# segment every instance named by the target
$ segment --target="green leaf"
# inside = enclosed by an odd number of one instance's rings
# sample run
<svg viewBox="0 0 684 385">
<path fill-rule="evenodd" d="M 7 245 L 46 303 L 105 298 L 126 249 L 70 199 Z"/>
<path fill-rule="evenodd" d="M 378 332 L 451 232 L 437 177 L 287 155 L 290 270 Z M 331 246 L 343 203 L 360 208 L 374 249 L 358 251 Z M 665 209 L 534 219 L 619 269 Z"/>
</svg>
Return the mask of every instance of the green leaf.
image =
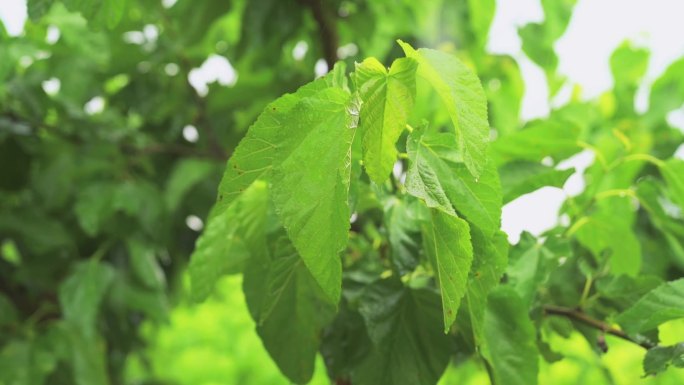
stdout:
<svg viewBox="0 0 684 385">
<path fill-rule="evenodd" d="M 518 64 L 513 58 L 507 55 L 491 55 L 486 57 L 483 65 L 484 69 L 481 71 L 483 84 L 489 104 L 489 115 L 490 123 L 499 135 L 504 135 L 519 129 L 520 119 L 520 113 L 525 86 Z"/>
<path fill-rule="evenodd" d="M 226 210 L 221 213 L 216 214 L 214 209 L 202 234 L 197 240 L 195 249 L 190 258 L 189 271 L 191 282 L 193 300 L 202 301 L 208 297 L 219 278 L 226 274 L 234 274 L 242 271 L 245 261 L 254 253 L 258 253 L 263 242 L 268 212 L 268 191 L 266 183 L 258 181 L 251 186 Z"/>
<path fill-rule="evenodd" d="M 636 334 L 654 329 L 659 325 L 668 321 L 680 318 L 684 318 L 684 279 L 677 280 L 665 283 L 654 289 L 644 296 L 632 306 L 619 315 L 616 320 L 624 329 L 628 334 Z"/>
<path fill-rule="evenodd" d="M 550 271 L 548 279 L 543 289 L 553 303 L 569 307 L 575 307 L 581 302 L 582 288 L 586 283 L 586 276 L 593 273 L 592 271 L 583 271 L 581 268 L 593 266 L 590 259 L 584 252 L 575 252 L 576 243 L 574 239 L 566 238 L 559 227 L 556 235 L 552 238 L 547 238 L 544 246 L 550 250 L 559 258 L 565 258 L 563 263 L 557 263 L 554 268 Z M 563 324 L 569 327 L 561 329 L 564 336 L 569 337 L 571 327 L 568 321 Z M 556 320 L 552 320 L 553 325 L 557 325 L 562 323 L 562 321 Z"/>
<path fill-rule="evenodd" d="M 473 71 L 453 55 L 434 50 L 422 48 L 416 51 L 409 44 L 399 41 L 407 57 L 413 58 L 419 63 L 418 74 L 427 80 L 436 91 L 449 114 L 455 130 L 457 147 L 469 172 L 475 177 L 480 176 L 487 161 L 487 150 L 490 132 L 487 120 L 487 106 L 486 97 L 479 80 Z"/>
<path fill-rule="evenodd" d="M 115 271 L 108 265 L 100 262 L 95 259 L 79 263 L 67 279 L 60 285 L 58 295 L 64 322 L 59 325 L 64 340 L 62 343 L 69 347 L 74 372 L 74 376 L 77 385 L 104 385 L 109 384 L 105 361 L 105 351 L 101 338 L 96 331 L 96 322 L 99 308 L 115 277 Z"/>
<path fill-rule="evenodd" d="M 470 230 L 468 223 L 460 218 L 432 209 L 431 214 L 431 222 L 427 229 L 427 237 L 425 241 L 426 252 L 434 265 L 441 294 L 445 333 L 447 333 L 455 320 L 460 305 L 461 299 L 465 294 L 468 275 L 473 258 L 473 247 L 471 243 Z"/>
<path fill-rule="evenodd" d="M 617 87 L 632 86 L 638 86 L 641 79 L 646 73 L 648 66 L 648 58 L 650 55 L 647 49 L 634 47 L 626 40 L 616 49 L 610 57 L 610 69 L 613 74 L 613 79 Z"/>
<path fill-rule="evenodd" d="M 86 234 L 93 236 L 99 233 L 103 225 L 105 220 L 112 216 L 115 210 L 112 204 L 115 192 L 115 186 L 112 184 L 98 183 L 94 183 L 79 191 L 78 197 L 75 207 L 75 211 L 79 224 Z"/>
<path fill-rule="evenodd" d="M 621 311 L 636 303 L 640 298 L 661 284 L 663 280 L 655 276 L 641 275 L 634 277 L 623 275 L 614 276 L 614 274 L 599 278 L 595 282 L 596 291 L 600 294 L 602 300 L 613 304 Z"/>
<path fill-rule="evenodd" d="M 634 108 L 634 97 L 640 82 L 646 72 L 650 55 L 648 49 L 639 48 L 635 48 L 626 40 L 613 52 L 610 58 L 610 65 L 615 85 L 614 89 L 620 109 L 631 112 Z"/>
<path fill-rule="evenodd" d="M 650 92 L 649 103 L 649 111 L 646 113 L 649 120 L 659 123 L 663 120 L 670 111 L 680 108 L 684 100 L 684 56 L 671 64 L 659 78 L 654 82 Z"/>
<path fill-rule="evenodd" d="M 107 373 L 106 351 L 104 342 L 99 335 L 89 335 L 86 330 L 80 328 L 78 324 L 71 322 L 66 322 L 58 325 L 61 335 L 62 333 L 60 344 L 67 347 L 67 350 L 70 356 L 73 373 L 76 385 L 108 385 L 110 382 Z"/>
<path fill-rule="evenodd" d="M 241 142 L 228 162 L 219 190 L 218 201 L 212 215 L 218 216 L 225 212 L 230 203 L 257 179 L 272 177 L 272 197 L 277 213 L 305 263 L 331 300 L 335 302 L 339 299 L 341 288 L 341 263 L 338 253 L 346 246 L 350 215 L 347 201 L 350 179 L 350 150 L 357 123 L 358 109 L 345 87 L 344 66 L 337 66 L 328 75 L 299 89 L 295 94 L 283 96 L 268 106 Z"/>
<path fill-rule="evenodd" d="M 684 212 L 684 161 L 676 158 L 671 158 L 662 164 L 660 171 L 670 190 L 673 201 L 678 204 Z"/>
<path fill-rule="evenodd" d="M 280 142 L 280 138 L 290 134 L 290 122 L 300 117 L 290 111 L 304 99 L 314 97 L 321 91 L 333 86 L 342 87 L 344 79 L 344 65 L 337 65 L 329 74 L 301 87 L 294 94 L 285 94 L 274 101 L 267 106 L 252 125 L 245 136 L 240 142 L 228 161 L 218 189 L 217 201 L 214 215 L 220 215 L 254 182 L 259 179 L 268 179 L 273 168 L 288 156 L 292 149 L 284 147 Z"/>
<path fill-rule="evenodd" d="M 557 39 L 563 35 L 570 21 L 572 14 L 573 8 L 577 0 L 542 0 L 541 2 L 545 17 L 545 29 L 549 34 L 548 38 Z"/>
<path fill-rule="evenodd" d="M 501 212 L 501 195 L 498 175 L 492 161 L 485 164 L 479 178 L 474 178 L 460 161 L 459 153 L 454 149 L 454 135 L 450 133 L 425 133 L 425 128 L 416 128 L 408 138 L 407 147 L 410 163 L 406 181 L 406 187 L 409 193 L 425 201 L 428 207 L 436 208 L 446 213 L 455 214 L 454 208 L 467 219 L 489 235 L 499 228 Z"/>
<path fill-rule="evenodd" d="M 539 354 L 536 342 L 536 333 L 533 325 L 527 314 L 528 310 L 518 295 L 510 288 L 502 286 L 494 290 L 489 294 L 484 321 L 483 333 L 484 337 L 483 355 L 490 365 L 494 383 L 498 385 L 532 385 L 537 384 Z"/>
<path fill-rule="evenodd" d="M 400 282 L 392 280 L 382 280 L 366 288 L 359 309 L 365 320 L 369 335 L 373 343 L 373 349 L 352 375 L 351 383 L 357 385 L 375 385 L 379 384 L 396 385 L 435 384 L 447 367 L 453 341 L 447 336 L 441 333 L 440 326 L 442 319 L 439 309 L 439 296 L 425 289 L 414 290 L 404 287 Z"/>
<path fill-rule="evenodd" d="M 395 145 L 408 121 L 408 116 L 413 106 L 415 97 L 415 75 L 417 64 L 415 60 L 408 58 L 401 58 L 394 61 L 388 72 L 384 66 L 373 57 L 356 64 L 355 78 L 358 91 L 362 100 L 362 107 L 360 113 L 360 129 L 363 134 L 363 157 L 364 165 L 371 180 L 379 184 L 387 179 L 397 159 L 397 152 Z"/>
<path fill-rule="evenodd" d="M 294 108 L 289 120 L 284 124 L 290 131 L 278 141 L 279 145 L 288 155 L 273 171 L 272 183 L 273 201 L 278 215 L 304 262 L 331 302 L 336 303 L 340 298 L 342 269 L 339 253 L 347 246 L 350 212 L 347 204 L 351 169 L 351 146 L 356 127 L 355 113 L 350 94 L 339 88 L 329 88 L 313 98 L 305 99 Z"/>
<path fill-rule="evenodd" d="M 27 10 L 29 18 L 33 21 L 37 21 L 50 10 L 51 7 L 55 0 L 29 0 L 27 3 Z"/>
<path fill-rule="evenodd" d="M 139 281 L 149 289 L 160 290 L 164 288 L 166 284 L 164 273 L 157 260 L 154 249 L 139 240 L 132 239 L 127 243 L 130 265 L 132 269 Z"/>
<path fill-rule="evenodd" d="M 492 144 L 494 158 L 501 164 L 513 160 L 525 160 L 539 162 L 547 156 L 552 158 L 556 161 L 562 160 L 582 150 L 577 143 L 580 132 L 579 127 L 570 122 L 556 119 L 557 120 L 539 120 L 530 123 L 523 129 L 501 137 Z"/>
<path fill-rule="evenodd" d="M 164 193 L 164 200 L 169 211 L 176 210 L 185 196 L 195 185 L 209 177 L 216 168 L 215 163 L 204 160 L 194 159 L 184 159 L 177 162 L 167 181 Z"/>
<path fill-rule="evenodd" d="M 222 215 L 232 203 L 236 199 L 253 183 L 259 179 L 265 179 L 269 177 L 275 161 L 279 132 L 286 129 L 285 124 L 281 121 L 289 117 L 289 111 L 303 98 L 316 92 L 311 88 L 318 87 L 316 91 L 325 87 L 323 80 L 319 80 L 298 90 L 293 94 L 285 94 L 266 107 L 241 141 L 228 161 L 218 189 L 218 196 L 213 215 L 218 216 Z"/>
<path fill-rule="evenodd" d="M 96 20 L 106 25 L 106 28 L 113 29 L 117 26 L 124 16 L 127 5 L 128 0 L 105 0 L 100 11 Z"/>
<path fill-rule="evenodd" d="M 469 21 L 474 34 L 478 42 L 479 48 L 484 49 L 488 40 L 489 30 L 495 14 L 496 4 L 495 0 L 468 0 Z"/>
<path fill-rule="evenodd" d="M 100 305 L 115 276 L 114 270 L 108 265 L 94 259 L 77 264 L 73 271 L 65 281 L 60 285 L 58 294 L 63 318 L 79 330 L 84 332 L 87 337 L 95 333 L 96 320 Z"/>
<path fill-rule="evenodd" d="M 17 246 L 25 258 L 29 252 L 36 255 L 43 255 L 54 254 L 65 250 L 71 252 L 76 250 L 71 235 L 63 224 L 59 221 L 47 215 L 41 211 L 32 208 L 21 210 L 8 210 L 0 209 L 0 232 L 9 236 L 16 242 Z"/>
<path fill-rule="evenodd" d="M 10 239 L 7 239 L 2 241 L 0 245 L 0 257 L 11 265 L 18 266 L 22 264 L 22 256 L 14 241 Z"/>
<path fill-rule="evenodd" d="M 96 26 L 103 25 L 110 29 L 116 27 L 120 21 L 126 8 L 126 4 L 128 0 L 103 0 L 99 1 L 81 0 L 62 0 L 69 10 L 73 12 L 80 12 L 84 18 Z"/>
<path fill-rule="evenodd" d="M 151 290 L 134 283 L 127 279 L 123 274 L 119 274 L 111 287 L 108 297 L 110 307 L 122 313 L 127 312 L 138 312 L 145 315 L 149 319 L 158 322 L 168 321 L 168 317 L 170 308 L 166 293 L 162 289 Z"/>
<path fill-rule="evenodd" d="M 350 309 L 346 301 L 342 301 L 338 314 L 334 321 L 329 325 L 325 329 L 321 346 L 320 351 L 325 361 L 327 370 L 329 377 L 333 379 L 350 378 L 351 374 L 354 370 L 365 358 L 371 350 L 371 342 L 366 330 L 364 319 L 358 311 Z"/>
<path fill-rule="evenodd" d="M 643 364 L 644 373 L 647 375 L 655 375 L 665 371 L 669 365 L 679 368 L 684 368 L 684 343 L 680 343 L 675 345 L 663 347 L 656 347 L 648 350 L 644 359 Z"/>
<path fill-rule="evenodd" d="M 555 52 L 554 45 L 557 39 L 562 36 L 570 20 L 573 8 L 576 0 L 542 0 L 541 3 L 544 13 L 544 21 L 541 23 L 529 23 L 518 30 L 522 41 L 522 49 L 528 57 L 545 71 L 552 96 L 556 93 L 562 84 L 562 78 L 559 78 L 556 69 L 558 65 L 558 58 Z"/>
<path fill-rule="evenodd" d="M 0 293 L 0 328 L 18 322 L 18 313 L 16 307 L 8 297 L 2 293 Z"/>
<path fill-rule="evenodd" d="M 596 211 L 573 226 L 576 230 L 575 237 L 583 246 L 590 250 L 598 262 L 603 263 L 608 256 L 611 270 L 613 274 L 625 274 L 633 276 L 637 274 L 641 267 L 641 246 L 632 228 L 631 202 L 621 197 L 614 197 L 598 201 Z"/>
<path fill-rule="evenodd" d="M 41 385 L 45 383 L 45 378 L 55 369 L 57 362 L 56 358 L 52 352 L 45 345 L 45 338 L 39 337 L 28 340 L 13 339 L 4 345 L 0 351 L 0 384 L 35 385 Z"/>
<path fill-rule="evenodd" d="M 558 65 L 558 58 L 553 47 L 554 38 L 546 38 L 545 25 L 538 23 L 530 23 L 517 30 L 522 41 L 522 49 L 526 56 L 543 69 L 547 77 L 549 84 L 554 82 L 555 71 Z M 555 87 L 551 87 L 552 94 L 556 91 Z"/>
<path fill-rule="evenodd" d="M 545 166 L 540 163 L 525 161 L 514 161 L 499 167 L 503 197 L 503 204 L 507 203 L 521 196 L 544 187 L 554 187 L 561 188 L 569 177 L 575 172 L 574 168 L 559 170 L 554 169 L 553 167 Z"/>
<path fill-rule="evenodd" d="M 111 182 L 98 182 L 90 184 L 79 193 L 75 208 L 79 224 L 88 235 L 94 236 L 102 232 L 115 214 L 119 212 L 137 220 L 149 234 L 156 234 L 159 228 L 163 212 L 163 202 L 159 197 L 160 193 L 156 187 L 147 181 L 127 180 L 121 183 Z"/>
<path fill-rule="evenodd" d="M 148 181 L 139 180 L 141 181 L 127 181 L 120 184 L 116 187 L 111 205 L 115 211 L 122 212 L 133 218 L 137 219 L 143 229 L 149 234 L 156 234 L 160 226 L 164 222 L 163 218 L 164 210 L 163 200 L 159 198 L 161 194 L 157 187 Z"/>
<path fill-rule="evenodd" d="M 177 41 L 186 47 L 190 47 L 202 41 L 202 39 L 211 35 L 212 27 L 232 8 L 236 7 L 233 2 L 227 2 L 219 1 L 199 2 L 191 0 L 178 0 L 176 4 L 167 11 L 173 23 L 173 28 L 182 32 L 177 35 Z M 240 31 L 235 31 L 234 34 L 241 35 Z M 247 7 L 247 9 L 257 8 L 259 7 Z M 243 40 L 248 37 L 242 35 Z M 224 36 L 227 41 L 230 37 Z M 272 9 L 266 6 L 263 8 Z"/>
<path fill-rule="evenodd" d="M 639 180 L 636 191 L 640 204 L 649 214 L 650 220 L 657 229 L 660 230 L 666 242 L 665 246 L 670 250 L 672 256 L 679 266 L 684 266 L 684 223 L 673 215 L 671 209 L 676 205 L 665 195 L 667 191 L 663 183 L 652 177 L 646 177 Z"/>
<path fill-rule="evenodd" d="M 385 204 L 385 222 L 387 229 L 389 242 L 392 252 L 392 263 L 401 276 L 413 270 L 418 264 L 421 251 L 420 229 L 418 207 L 419 201 L 415 200 L 411 202 L 396 199 L 392 199 L 389 204 Z"/>
<path fill-rule="evenodd" d="M 465 321 L 471 331 L 474 344 L 478 346 L 484 341 L 483 331 L 488 293 L 498 285 L 507 265 L 509 244 L 505 233 L 498 231 L 493 237 L 487 238 L 477 227 L 471 227 L 471 234 L 474 258 L 468 280 L 467 289 L 462 308 L 467 309 L 467 313 L 463 312 L 458 313 L 464 315 Z"/>
<path fill-rule="evenodd" d="M 266 254 L 257 256 L 249 261 L 244 278 L 244 289 L 247 302 L 253 318 L 257 324 L 257 332 L 261 338 L 265 347 L 284 375 L 294 382 L 300 384 L 308 383 L 313 374 L 315 357 L 319 347 L 322 328 L 334 319 L 335 307 L 328 301 L 325 294 L 305 265 L 288 238 L 281 232 L 281 236 L 272 244 L 273 257 Z"/>
<path fill-rule="evenodd" d="M 520 240 L 511 253 L 509 265 L 507 272 L 508 282 L 515 290 L 526 306 L 531 306 L 536 292 L 542 284 L 547 274 L 550 261 L 557 263 L 552 252 L 539 243 L 531 234 L 524 232 L 521 236 Z"/>
</svg>

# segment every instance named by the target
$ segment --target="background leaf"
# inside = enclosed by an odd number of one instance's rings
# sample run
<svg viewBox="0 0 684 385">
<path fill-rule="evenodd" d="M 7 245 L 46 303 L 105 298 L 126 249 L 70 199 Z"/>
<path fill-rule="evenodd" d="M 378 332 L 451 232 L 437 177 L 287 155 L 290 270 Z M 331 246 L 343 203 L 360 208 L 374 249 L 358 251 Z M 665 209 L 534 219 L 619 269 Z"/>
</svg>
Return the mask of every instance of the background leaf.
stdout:
<svg viewBox="0 0 684 385">
<path fill-rule="evenodd" d="M 523 161 L 513 161 L 505 164 L 499 168 L 499 173 L 501 180 L 503 203 L 507 203 L 521 196 L 547 186 L 561 188 L 570 176 L 574 173 L 574 169 L 557 170 L 552 167 L 545 166 L 539 163 Z"/>
</svg>

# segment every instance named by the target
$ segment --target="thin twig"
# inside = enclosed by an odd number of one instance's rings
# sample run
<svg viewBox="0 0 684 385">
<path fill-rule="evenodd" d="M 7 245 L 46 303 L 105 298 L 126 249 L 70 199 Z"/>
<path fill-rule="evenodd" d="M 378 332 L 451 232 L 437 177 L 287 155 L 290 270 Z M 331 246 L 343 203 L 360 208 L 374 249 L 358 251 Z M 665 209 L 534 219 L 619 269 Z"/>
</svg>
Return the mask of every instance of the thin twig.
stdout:
<svg viewBox="0 0 684 385">
<path fill-rule="evenodd" d="M 545 315 L 552 315 L 563 316 L 579 322 L 608 334 L 612 335 L 640 346 L 646 349 L 650 349 L 656 347 L 657 345 L 647 341 L 637 341 L 621 330 L 617 329 L 602 321 L 594 319 L 582 311 L 551 305 L 547 305 L 543 307 Z"/>
</svg>

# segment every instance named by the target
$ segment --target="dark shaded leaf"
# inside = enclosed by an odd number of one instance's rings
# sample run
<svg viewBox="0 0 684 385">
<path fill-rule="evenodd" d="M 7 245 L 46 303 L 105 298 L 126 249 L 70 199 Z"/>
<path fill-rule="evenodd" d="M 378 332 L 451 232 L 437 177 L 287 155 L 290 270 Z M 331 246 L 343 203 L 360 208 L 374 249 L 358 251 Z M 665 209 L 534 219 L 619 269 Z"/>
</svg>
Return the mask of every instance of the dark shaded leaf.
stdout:
<svg viewBox="0 0 684 385">
<path fill-rule="evenodd" d="M 633 334 L 644 332 L 655 328 L 664 322 L 680 318 L 684 318 L 684 279 L 680 279 L 673 281 L 664 283 L 651 291 L 644 296 L 632 306 L 619 315 L 616 319 L 619 324 L 622 325 L 626 332 Z"/>
<path fill-rule="evenodd" d="M 684 343 L 680 343 L 672 346 L 662 347 L 656 347 L 648 350 L 643 362 L 644 373 L 647 375 L 655 375 L 665 371 L 669 365 L 679 368 L 684 368 Z"/>
<path fill-rule="evenodd" d="M 451 349 L 451 339 L 442 333 L 441 325 L 443 318 L 440 311 L 439 296 L 425 289 L 415 290 L 404 287 L 399 281 L 385 280 L 369 286 L 361 300 L 360 311 L 365 320 L 367 329 L 373 344 L 373 349 L 363 362 L 352 374 L 352 384 L 364 385 L 386 384 L 391 385 L 434 385 L 447 367 Z"/>
<path fill-rule="evenodd" d="M 257 332 L 261 338 L 265 347 L 284 375 L 297 384 L 307 383 L 313 375 L 315 357 L 320 344 L 322 329 L 333 319 L 336 307 L 326 300 L 325 294 L 318 285 L 287 237 L 281 235 L 272 246 L 272 256 L 264 255 L 254 256 L 245 270 L 244 289 L 250 310 L 257 325 Z"/>
<path fill-rule="evenodd" d="M 527 314 L 527 308 L 515 292 L 507 287 L 499 287 L 491 292 L 488 297 L 486 314 L 484 320 L 483 337 L 483 355 L 492 368 L 493 379 L 496 384 L 507 385 L 532 385 L 537 384 L 538 365 L 539 357 L 534 327 Z"/>
</svg>

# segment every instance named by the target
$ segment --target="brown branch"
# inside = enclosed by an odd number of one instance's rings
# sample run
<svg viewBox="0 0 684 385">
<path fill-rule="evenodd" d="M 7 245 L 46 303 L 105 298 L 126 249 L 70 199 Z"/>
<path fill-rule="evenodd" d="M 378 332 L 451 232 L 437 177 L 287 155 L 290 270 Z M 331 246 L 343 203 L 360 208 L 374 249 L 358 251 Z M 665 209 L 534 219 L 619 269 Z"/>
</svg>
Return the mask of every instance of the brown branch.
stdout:
<svg viewBox="0 0 684 385">
<path fill-rule="evenodd" d="M 563 316 L 599 330 L 603 332 L 617 337 L 640 346 L 646 349 L 650 349 L 656 347 L 657 345 L 647 341 L 637 341 L 621 330 L 617 329 L 602 321 L 592 318 L 582 311 L 568 308 L 551 305 L 545 305 L 543 308 L 545 315 L 550 315 Z"/>
<path fill-rule="evenodd" d="M 329 69 L 332 69 L 337 59 L 337 51 L 339 44 L 339 38 L 337 29 L 335 23 L 335 16 L 329 9 L 324 6 L 324 0 L 299 0 L 299 2 L 310 9 L 314 19 L 318 26 L 324 58 L 327 64 Z"/>
</svg>

